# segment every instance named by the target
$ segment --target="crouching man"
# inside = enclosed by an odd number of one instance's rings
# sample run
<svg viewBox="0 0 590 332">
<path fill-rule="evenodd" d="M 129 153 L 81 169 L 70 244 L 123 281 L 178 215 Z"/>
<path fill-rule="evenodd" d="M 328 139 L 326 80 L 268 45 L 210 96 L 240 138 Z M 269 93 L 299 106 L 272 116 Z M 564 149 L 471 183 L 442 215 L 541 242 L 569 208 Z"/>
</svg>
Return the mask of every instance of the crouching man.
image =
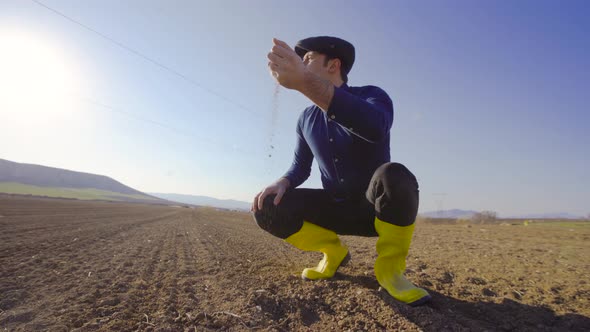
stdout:
<svg viewBox="0 0 590 332">
<path fill-rule="evenodd" d="M 301 113 L 296 130 L 297 141 L 292 166 L 283 176 L 256 195 L 252 207 L 255 220 L 262 229 L 302 250 L 323 252 L 324 257 L 316 267 L 303 269 L 302 277 L 311 280 L 331 278 L 349 258 L 348 248 L 339 241 L 338 235 L 378 236 L 377 249 L 378 256 L 374 268 L 378 282 L 395 299 L 413 306 L 424 304 L 432 298 L 424 289 L 416 287 L 404 277 L 405 264 L 413 233 L 418 206 L 418 184 L 414 175 L 402 164 L 390 162 L 390 131 L 393 121 L 393 104 L 387 93 L 375 86 L 352 87 L 347 85 L 348 75 L 356 58 L 353 45 L 342 39 L 324 36 L 304 39 L 298 42 L 294 49 L 282 41 L 274 39 L 271 51 L 268 56 L 270 72 L 279 84 L 286 88 L 298 91 L 314 102 Z M 309 177 L 314 157 L 318 164 L 324 189 L 307 189 L 297 188 Z"/>
</svg>

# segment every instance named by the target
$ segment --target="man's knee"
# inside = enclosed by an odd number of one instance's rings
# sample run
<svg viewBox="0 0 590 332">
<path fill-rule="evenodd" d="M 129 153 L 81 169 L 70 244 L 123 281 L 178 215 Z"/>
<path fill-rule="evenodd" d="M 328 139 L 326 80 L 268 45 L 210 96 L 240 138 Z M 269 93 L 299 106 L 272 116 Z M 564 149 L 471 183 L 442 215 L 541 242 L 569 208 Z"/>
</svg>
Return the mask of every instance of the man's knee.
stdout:
<svg viewBox="0 0 590 332">
<path fill-rule="evenodd" d="M 302 219 L 295 216 L 295 211 L 289 208 L 289 204 L 285 203 L 285 196 L 279 205 L 274 205 L 274 200 L 276 195 L 269 195 L 264 200 L 262 209 L 259 210 L 254 213 L 254 218 L 259 227 L 277 237 L 284 239 L 297 232 L 301 227 L 303 223 Z"/>
<path fill-rule="evenodd" d="M 407 190 L 414 192 L 414 191 L 418 190 L 418 184 L 414 175 L 403 164 L 397 163 L 385 163 L 378 168 L 374 173 L 367 192 L 367 198 L 372 201 L 383 192 L 387 192 L 391 194 L 398 192 L 402 194 Z"/>
<path fill-rule="evenodd" d="M 412 224 L 416 216 L 418 205 L 418 184 L 414 175 L 403 165 L 399 163 L 387 163 L 380 166 L 375 172 L 367 190 L 366 196 L 369 201 L 374 204 L 377 216 L 383 220 L 397 225 L 404 226 Z"/>
</svg>

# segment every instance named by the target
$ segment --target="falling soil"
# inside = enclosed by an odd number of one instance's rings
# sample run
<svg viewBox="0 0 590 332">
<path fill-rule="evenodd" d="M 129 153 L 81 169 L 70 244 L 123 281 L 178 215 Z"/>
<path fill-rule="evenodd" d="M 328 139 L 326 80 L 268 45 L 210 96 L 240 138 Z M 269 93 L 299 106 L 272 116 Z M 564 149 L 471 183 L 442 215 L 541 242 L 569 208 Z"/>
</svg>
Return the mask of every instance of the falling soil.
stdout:
<svg viewBox="0 0 590 332">
<path fill-rule="evenodd" d="M 566 224 L 562 226 L 482 225 L 449 225 L 418 223 L 407 263 L 407 278 L 432 293 L 433 299 L 428 305 L 414 308 L 397 302 L 381 290 L 373 274 L 376 239 L 348 236 L 341 237 L 351 250 L 352 260 L 330 280 L 316 282 L 302 281 L 299 276 L 303 268 L 317 263 L 321 255 L 301 251 L 259 229 L 249 213 L 224 211 L 213 209 L 0 196 L 0 268 L 0 330 L 19 331 L 430 331 L 587 331 L 590 326 L 590 287 L 588 276 L 590 269 L 590 226 Z"/>
<path fill-rule="evenodd" d="M 272 158 L 274 150 L 274 142 L 277 129 L 279 110 L 279 102 L 280 84 L 276 82 L 273 96 L 271 121 L 268 142 L 269 140 L 268 158 Z"/>
</svg>

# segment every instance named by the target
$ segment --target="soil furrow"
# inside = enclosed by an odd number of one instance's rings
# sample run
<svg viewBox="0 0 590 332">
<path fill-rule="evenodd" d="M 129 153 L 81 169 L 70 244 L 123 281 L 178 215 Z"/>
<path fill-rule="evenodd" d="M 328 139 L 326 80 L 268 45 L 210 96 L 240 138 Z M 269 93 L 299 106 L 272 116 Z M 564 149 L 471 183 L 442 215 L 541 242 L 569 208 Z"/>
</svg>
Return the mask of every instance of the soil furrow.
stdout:
<svg viewBox="0 0 590 332">
<path fill-rule="evenodd" d="M 586 281 L 590 262 L 590 226 L 555 226 L 418 224 L 407 262 L 406 277 L 434 295 L 430 305 L 414 308 L 397 302 L 379 288 L 374 276 L 375 238 L 341 237 L 350 249 L 353 259 L 330 280 L 311 282 L 302 281 L 299 274 L 304 267 L 316 264 L 322 255 L 301 251 L 259 229 L 249 213 L 222 211 L 210 208 L 184 208 L 100 202 L 87 202 L 0 196 L 0 328 L 12 331 L 48 330 L 53 331 L 326 331 L 395 331 L 475 331 L 484 330 L 517 331 L 585 331 L 590 324 L 590 283 Z"/>
</svg>

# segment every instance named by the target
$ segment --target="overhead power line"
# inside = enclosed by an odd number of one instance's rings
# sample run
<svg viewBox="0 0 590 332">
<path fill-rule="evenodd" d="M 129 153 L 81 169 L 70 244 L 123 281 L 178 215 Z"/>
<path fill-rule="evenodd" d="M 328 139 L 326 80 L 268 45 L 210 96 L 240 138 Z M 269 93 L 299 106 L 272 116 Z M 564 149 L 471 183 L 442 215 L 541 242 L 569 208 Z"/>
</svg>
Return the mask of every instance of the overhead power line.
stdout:
<svg viewBox="0 0 590 332">
<path fill-rule="evenodd" d="M 76 97 L 85 102 L 108 110 L 112 112 L 117 113 L 136 120 L 152 124 L 176 133 L 177 134 L 196 139 L 202 142 L 205 142 L 211 145 L 218 146 L 230 151 L 241 153 L 256 160 L 260 160 L 261 151 L 249 151 L 237 146 L 231 146 L 228 144 L 221 143 L 212 139 L 179 129 L 164 123 L 150 119 L 122 110 L 121 109 L 88 97 L 76 95 Z"/>
<path fill-rule="evenodd" d="M 208 88 L 197 82 L 188 76 L 144 54 L 100 32 L 93 28 L 88 26 L 49 6 L 38 0 L 30 0 L 33 2 L 77 25 L 97 35 L 123 49 L 149 62 L 158 67 L 167 71 L 193 85 L 233 105 L 258 117 L 263 117 L 260 113 L 253 111 L 242 105 L 224 96 L 219 93 Z"/>
</svg>

